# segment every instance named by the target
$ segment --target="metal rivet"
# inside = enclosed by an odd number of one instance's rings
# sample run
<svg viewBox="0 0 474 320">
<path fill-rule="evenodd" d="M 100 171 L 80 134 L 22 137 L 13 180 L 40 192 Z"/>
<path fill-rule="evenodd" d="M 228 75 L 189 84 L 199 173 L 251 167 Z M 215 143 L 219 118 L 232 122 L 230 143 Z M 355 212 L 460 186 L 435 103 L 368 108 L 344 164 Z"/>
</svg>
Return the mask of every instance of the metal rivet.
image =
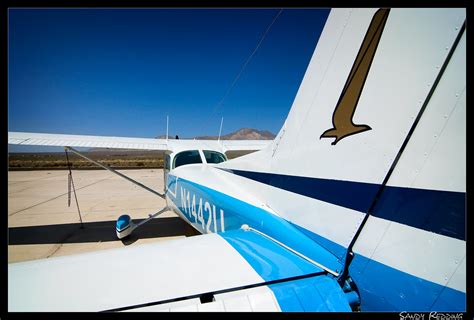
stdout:
<svg viewBox="0 0 474 320">
<path fill-rule="evenodd" d="M 437 138 L 437 135 L 435 133 L 434 138 Z"/>
<path fill-rule="evenodd" d="M 448 50 L 449 48 L 450 47 L 445 47 L 445 50 Z"/>
</svg>

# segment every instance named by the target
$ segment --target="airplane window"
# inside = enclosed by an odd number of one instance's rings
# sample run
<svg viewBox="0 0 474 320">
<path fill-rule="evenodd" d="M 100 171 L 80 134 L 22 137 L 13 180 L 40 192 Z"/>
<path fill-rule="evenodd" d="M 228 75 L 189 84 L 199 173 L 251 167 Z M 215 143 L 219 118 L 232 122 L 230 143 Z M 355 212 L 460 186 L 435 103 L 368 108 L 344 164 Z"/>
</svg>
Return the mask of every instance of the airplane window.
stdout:
<svg viewBox="0 0 474 320">
<path fill-rule="evenodd" d="M 219 163 L 223 162 L 227 160 L 224 154 L 214 151 L 207 150 L 203 150 L 206 160 L 207 163 Z"/>
<path fill-rule="evenodd" d="M 200 155 L 198 151 L 196 150 L 192 150 L 190 151 L 184 151 L 180 153 L 178 153 L 175 157 L 174 164 L 174 168 L 184 165 L 196 163 L 202 163 Z"/>
</svg>

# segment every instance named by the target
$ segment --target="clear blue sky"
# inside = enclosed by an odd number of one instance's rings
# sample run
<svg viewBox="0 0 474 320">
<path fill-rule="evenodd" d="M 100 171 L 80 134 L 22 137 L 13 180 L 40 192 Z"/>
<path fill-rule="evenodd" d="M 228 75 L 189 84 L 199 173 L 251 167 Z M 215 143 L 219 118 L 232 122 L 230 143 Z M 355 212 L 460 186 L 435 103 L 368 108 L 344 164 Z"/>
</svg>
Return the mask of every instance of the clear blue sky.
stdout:
<svg viewBox="0 0 474 320">
<path fill-rule="evenodd" d="M 216 108 L 279 9 L 9 9 L 8 14 L 8 95 L 8 131 L 20 131 L 141 137 L 153 137 L 166 133 L 166 115 L 170 115 L 170 133 L 184 138 L 202 135 L 218 135 L 220 118 L 224 117 L 223 134 L 245 127 L 278 132 L 288 113 L 329 12 L 325 9 L 284 9 L 265 38 L 258 50 L 221 106 Z"/>
</svg>

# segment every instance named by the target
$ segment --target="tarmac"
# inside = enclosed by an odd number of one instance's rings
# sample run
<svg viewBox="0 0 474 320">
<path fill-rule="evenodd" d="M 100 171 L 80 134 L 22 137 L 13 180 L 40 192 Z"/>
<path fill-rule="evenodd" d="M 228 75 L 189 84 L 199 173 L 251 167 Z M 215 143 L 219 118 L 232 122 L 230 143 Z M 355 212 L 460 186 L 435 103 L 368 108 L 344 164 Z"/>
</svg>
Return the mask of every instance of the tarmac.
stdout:
<svg viewBox="0 0 474 320">
<path fill-rule="evenodd" d="M 124 240 L 119 240 L 116 235 L 115 227 L 116 219 L 123 214 L 129 214 L 136 224 L 166 206 L 166 201 L 146 190 L 106 170 L 73 170 L 72 175 L 80 211 L 79 215 L 73 190 L 70 195 L 70 206 L 68 206 L 68 170 L 53 170 L 51 171 L 8 171 L 8 263 L 54 257 L 152 242 L 161 241 L 195 235 L 194 229 L 181 220 L 175 213 L 168 211 L 136 229 L 130 237 Z M 120 170 L 121 173 L 159 192 L 163 192 L 163 169 L 138 169 L 136 170 Z"/>
</svg>

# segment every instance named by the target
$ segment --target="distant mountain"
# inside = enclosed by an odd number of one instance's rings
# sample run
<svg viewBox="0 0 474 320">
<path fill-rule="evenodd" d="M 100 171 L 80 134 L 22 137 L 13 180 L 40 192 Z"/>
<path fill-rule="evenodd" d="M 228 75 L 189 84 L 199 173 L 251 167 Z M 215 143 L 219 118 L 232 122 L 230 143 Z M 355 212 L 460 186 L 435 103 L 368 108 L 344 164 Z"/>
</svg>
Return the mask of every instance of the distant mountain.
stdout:
<svg viewBox="0 0 474 320">
<path fill-rule="evenodd" d="M 221 136 L 221 140 L 273 140 L 275 137 L 275 135 L 269 131 L 266 130 L 262 131 L 256 129 L 248 128 L 243 128 L 234 132 Z M 217 140 L 219 136 L 199 136 L 194 139 L 201 140 Z"/>
<path fill-rule="evenodd" d="M 248 128 L 243 128 L 234 132 L 221 136 L 221 140 L 273 140 L 275 137 L 275 135 L 269 131 L 266 130 L 262 131 L 256 129 Z M 202 140 L 217 140 L 219 136 L 198 136 L 190 139 Z M 165 139 L 167 135 L 161 135 L 154 138 L 158 139 Z M 175 139 L 175 135 L 170 135 L 168 139 Z M 185 137 L 180 137 L 183 139 L 189 139 Z"/>
</svg>

